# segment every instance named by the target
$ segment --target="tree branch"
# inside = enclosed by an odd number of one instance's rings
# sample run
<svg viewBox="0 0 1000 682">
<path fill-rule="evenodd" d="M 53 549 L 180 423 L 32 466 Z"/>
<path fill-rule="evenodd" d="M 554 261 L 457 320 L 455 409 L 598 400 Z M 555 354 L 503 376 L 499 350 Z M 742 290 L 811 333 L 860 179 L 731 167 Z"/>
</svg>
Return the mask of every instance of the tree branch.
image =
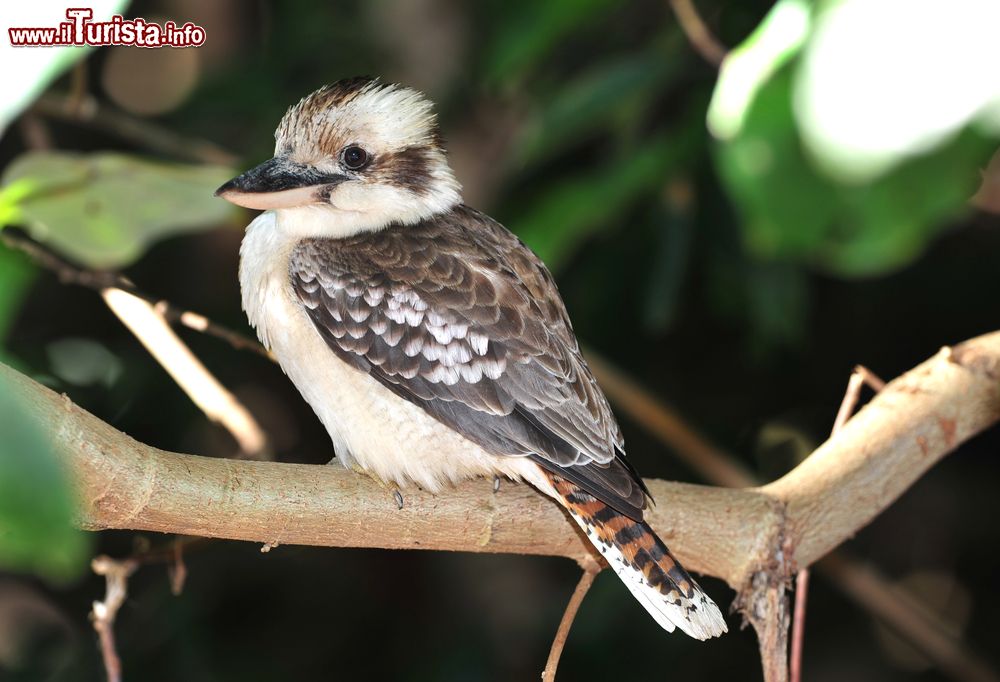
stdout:
<svg viewBox="0 0 1000 682">
<path fill-rule="evenodd" d="M 928 656 L 938 668 L 957 680 L 985 680 L 1000 682 L 1000 676 L 992 672 L 988 664 L 953 633 L 943 630 L 932 613 L 917 605 L 915 596 L 902 587 L 893 584 L 873 567 L 837 550 L 815 564 L 815 568 L 856 605 L 890 628 Z M 587 360 L 612 404 L 649 432 L 710 483 L 735 487 L 752 487 L 758 485 L 757 479 L 730 454 L 713 445 L 701 434 L 692 428 L 658 397 L 594 353 L 593 349 L 586 349 Z M 886 383 L 863 367 L 859 366 L 854 369 L 863 375 L 864 382 L 878 393 Z M 843 574 L 863 576 L 863 580 L 841 580 Z M 978 677 L 966 674 L 969 670 L 978 671 Z"/>
<path fill-rule="evenodd" d="M 414 489 L 401 511 L 379 485 L 340 467 L 225 460 L 166 452 L 141 444 L 16 371 L 2 366 L 0 374 L 24 398 L 52 436 L 54 448 L 73 474 L 79 497 L 79 524 L 87 529 L 121 528 L 288 544 L 426 549 L 556 555 L 584 562 L 591 552 L 558 508 L 526 486 L 510 486 L 494 497 L 490 481 L 473 481 L 436 496 Z M 756 489 L 725 489 L 654 480 L 647 482 L 658 502 L 647 517 L 690 570 L 718 577 L 742 591 L 760 571 L 785 578 L 815 561 L 866 524 L 893 501 L 927 469 L 961 443 L 1000 420 L 1000 335 L 999 331 L 943 351 L 891 383 L 833 437 L 791 473 L 772 484 Z"/>
<path fill-rule="evenodd" d="M 976 433 L 1000 419 L 1000 332 L 974 339 L 953 348 L 943 348 L 936 356 L 887 385 L 863 410 L 789 474 L 759 490 L 782 503 L 787 511 L 787 536 L 793 540 L 790 560 L 799 567 L 811 564 L 855 533 L 902 494 L 939 459 Z"/>
</svg>

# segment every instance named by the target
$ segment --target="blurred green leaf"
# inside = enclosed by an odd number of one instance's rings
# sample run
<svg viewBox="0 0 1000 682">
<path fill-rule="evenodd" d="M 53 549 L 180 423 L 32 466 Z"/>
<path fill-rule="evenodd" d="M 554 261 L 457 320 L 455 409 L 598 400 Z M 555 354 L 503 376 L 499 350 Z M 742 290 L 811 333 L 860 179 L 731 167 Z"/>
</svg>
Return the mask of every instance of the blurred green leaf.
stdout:
<svg viewBox="0 0 1000 682">
<path fill-rule="evenodd" d="M 750 109 L 759 92 L 786 63 L 798 54 L 809 35 L 812 21 L 812 2 L 808 0 L 778 0 L 751 35 L 729 52 L 722 66 L 707 116 L 708 127 L 717 138 L 729 140 L 740 132 Z"/>
<path fill-rule="evenodd" d="M 46 350 L 53 374 L 64 382 L 78 386 L 88 386 L 100 384 L 106 387 L 113 385 L 123 371 L 121 360 L 103 345 L 93 340 L 80 338 L 66 338 L 48 344 Z"/>
<path fill-rule="evenodd" d="M 520 11 L 511 12 L 508 4 L 501 18 L 502 23 L 493 34 L 491 45 L 487 52 L 485 67 L 487 77 L 493 81 L 515 80 L 534 65 L 545 53 L 559 44 L 561 38 L 588 21 L 594 21 L 617 4 L 611 0 L 549 0 L 545 2 L 528 2 L 520 4 Z"/>
<path fill-rule="evenodd" d="M 787 68 L 763 89 L 746 115 L 740 134 L 717 148 L 717 162 L 719 173 L 743 215 L 743 228 L 746 241 L 756 256 L 771 258 L 801 256 L 822 250 L 825 228 L 835 216 L 836 198 L 831 187 L 810 170 L 801 152 L 790 107 L 790 80 Z"/>
<path fill-rule="evenodd" d="M 9 123 L 24 109 L 51 83 L 68 68 L 89 54 L 92 48 L 85 46 L 55 47 L 13 47 L 6 36 L 0 46 L 0 61 L 12 68 L 5 68 L 4 86 L 0 92 L 0 136 Z M 10 27 L 54 26 L 66 20 L 66 6 L 58 3 L 12 3 L 5 7 L 4 25 Z M 121 13 L 128 4 L 127 0 L 114 0 L 90 5 L 95 10 L 93 22 L 108 21 L 112 15 Z M 17 55 L 15 69 L 13 65 L 15 51 Z"/>
<path fill-rule="evenodd" d="M 620 162 L 611 160 L 596 171 L 559 182 L 547 188 L 543 196 L 512 223 L 517 233 L 553 271 L 557 270 L 580 242 L 603 227 L 623 227 L 617 220 L 623 212 L 638 196 L 662 186 L 667 180 L 671 169 L 690 159 L 697 150 L 697 137 L 661 135 L 645 141 L 643 147 L 623 156 Z"/>
<path fill-rule="evenodd" d="M 545 100 L 543 108 L 528 122 L 513 157 L 526 166 L 550 158 L 587 135 L 613 122 L 626 110 L 644 106 L 664 91 L 666 84 L 677 75 L 685 61 L 680 57 L 681 50 L 686 44 L 680 33 L 672 32 L 647 51 L 598 65 L 570 82 Z"/>
<path fill-rule="evenodd" d="M 7 568 L 37 572 L 55 578 L 65 578 L 74 575 L 84 566 L 89 554 L 89 539 L 72 525 L 73 501 L 68 480 L 55 455 L 42 427 L 21 401 L 18 392 L 0 376 L 0 564 Z"/>
<path fill-rule="evenodd" d="M 753 335 L 751 341 L 755 352 L 764 353 L 776 346 L 792 347 L 799 343 L 806 324 L 808 305 L 808 292 L 805 275 L 799 268 L 782 264 L 750 263 L 745 273 L 745 285 L 748 299 L 748 309 L 745 313 L 750 322 Z"/>
<path fill-rule="evenodd" d="M 35 238 L 76 261 L 93 268 L 120 268 L 138 259 L 152 243 L 167 236 L 212 228 L 232 215 L 234 207 L 213 196 L 213 191 L 234 174 L 231 169 L 217 166 L 165 164 L 116 153 L 84 155 L 62 152 L 35 152 L 21 156 L 9 165 L 3 177 L 0 207 L 8 206 L 8 222 L 23 222 Z"/>
<path fill-rule="evenodd" d="M 662 333 L 671 326 L 678 312 L 680 298 L 693 240 L 693 189 L 688 179 L 671 182 L 656 206 L 652 216 L 656 230 L 657 241 L 653 246 L 656 252 L 650 271 L 643 307 L 643 318 L 647 329 Z"/>
<path fill-rule="evenodd" d="M 20 308 L 21 303 L 36 274 L 37 270 L 24 255 L 13 251 L 0 244 L 0 356 L 2 356 L 2 346 L 12 323 Z"/>
<path fill-rule="evenodd" d="M 818 5 L 810 35 L 797 65 L 793 96 L 798 129 L 810 159 L 824 174 L 848 185 L 871 182 L 916 156 L 930 153 L 951 142 L 958 133 L 971 125 L 1000 138 L 1000 83 L 995 66 L 995 27 L 1000 24 L 1000 3 L 975 0 L 950 6 L 945 12 L 935 3 L 914 3 L 910 0 L 828 0 Z"/>
<path fill-rule="evenodd" d="M 841 183 L 820 172 L 803 150 L 792 109 L 792 84 L 796 62 L 784 66 L 760 88 L 732 138 L 719 143 L 716 152 L 717 167 L 729 193 L 742 214 L 745 242 L 758 258 L 807 264 L 847 277 L 880 274 L 913 262 L 950 219 L 962 214 L 980 181 L 979 169 L 984 167 L 998 143 L 970 129 L 936 151 L 913 158 L 877 180 L 862 185 Z"/>
</svg>

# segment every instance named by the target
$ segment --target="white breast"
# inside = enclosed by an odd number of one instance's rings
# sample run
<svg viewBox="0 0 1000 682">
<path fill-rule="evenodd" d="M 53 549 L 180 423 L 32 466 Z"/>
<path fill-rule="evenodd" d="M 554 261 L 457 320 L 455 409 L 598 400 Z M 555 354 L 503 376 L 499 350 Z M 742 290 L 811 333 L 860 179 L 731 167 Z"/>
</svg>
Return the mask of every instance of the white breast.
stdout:
<svg viewBox="0 0 1000 682">
<path fill-rule="evenodd" d="M 494 456 L 425 413 L 421 408 L 393 394 L 374 379 L 341 361 L 326 345 L 290 288 L 288 258 L 298 238 L 294 229 L 284 228 L 273 212 L 265 212 L 249 225 L 241 249 L 240 278 L 243 306 L 262 343 L 272 351 L 281 366 L 325 426 L 333 441 L 335 452 L 343 464 L 370 471 L 385 481 L 405 485 L 411 482 L 435 492 L 445 484 L 473 477 L 498 475 L 527 480 L 548 492 L 549 487 L 538 466 L 526 458 Z"/>
</svg>

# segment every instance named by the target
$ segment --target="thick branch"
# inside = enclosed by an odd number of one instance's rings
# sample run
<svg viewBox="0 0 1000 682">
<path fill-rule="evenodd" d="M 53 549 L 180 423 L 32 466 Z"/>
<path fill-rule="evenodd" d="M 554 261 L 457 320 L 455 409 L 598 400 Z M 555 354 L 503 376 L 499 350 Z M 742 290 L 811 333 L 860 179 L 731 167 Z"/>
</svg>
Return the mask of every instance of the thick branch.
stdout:
<svg viewBox="0 0 1000 682">
<path fill-rule="evenodd" d="M 590 556 L 587 548 L 558 508 L 525 486 L 507 486 L 494 495 L 489 481 L 473 481 L 436 496 L 419 491 L 409 491 L 405 508 L 399 511 L 390 494 L 366 478 L 338 467 L 224 460 L 168 453 L 137 442 L 12 369 L 0 366 L 0 376 L 25 398 L 52 435 L 55 449 L 74 474 L 80 500 L 79 523 L 88 529 L 126 528 L 274 543 L 501 552 L 566 556 L 581 561 Z M 733 490 L 652 480 L 648 483 L 658 503 L 649 513 L 650 522 L 692 570 L 720 577 L 736 588 L 745 587 L 755 573 L 773 566 L 777 549 L 793 550 L 794 566 L 809 565 L 859 529 L 893 501 L 924 471 L 963 441 L 1000 420 L 1000 333 L 993 333 L 941 353 L 891 383 L 843 429 L 787 477 L 760 489 Z"/>
<path fill-rule="evenodd" d="M 793 561 L 803 567 L 815 562 L 867 524 L 893 502 L 943 456 L 974 435 L 1000 419 L 1000 333 L 993 333 L 947 349 L 889 384 L 871 402 L 799 466 L 782 478 L 760 489 L 764 492 L 787 505 L 787 536 L 793 539 Z"/>
</svg>

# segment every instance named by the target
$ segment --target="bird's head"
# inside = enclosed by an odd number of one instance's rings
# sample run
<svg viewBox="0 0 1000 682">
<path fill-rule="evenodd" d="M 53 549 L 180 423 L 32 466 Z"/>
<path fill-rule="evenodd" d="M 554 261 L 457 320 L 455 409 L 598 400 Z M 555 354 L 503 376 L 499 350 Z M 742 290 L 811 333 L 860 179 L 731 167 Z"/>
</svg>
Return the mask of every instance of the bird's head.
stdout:
<svg viewBox="0 0 1000 682">
<path fill-rule="evenodd" d="M 274 157 L 224 184 L 215 194 L 246 208 L 275 211 L 296 217 L 306 231 L 323 232 L 317 225 L 339 224 L 349 232 L 379 228 L 392 223 L 412 223 L 449 209 L 461 201 L 460 187 L 448 165 L 431 102 L 416 90 L 367 78 L 354 78 L 327 85 L 306 97 L 288 110 L 275 132 L 276 144 Z M 329 210 L 337 213 L 339 219 L 331 222 Z"/>
</svg>

